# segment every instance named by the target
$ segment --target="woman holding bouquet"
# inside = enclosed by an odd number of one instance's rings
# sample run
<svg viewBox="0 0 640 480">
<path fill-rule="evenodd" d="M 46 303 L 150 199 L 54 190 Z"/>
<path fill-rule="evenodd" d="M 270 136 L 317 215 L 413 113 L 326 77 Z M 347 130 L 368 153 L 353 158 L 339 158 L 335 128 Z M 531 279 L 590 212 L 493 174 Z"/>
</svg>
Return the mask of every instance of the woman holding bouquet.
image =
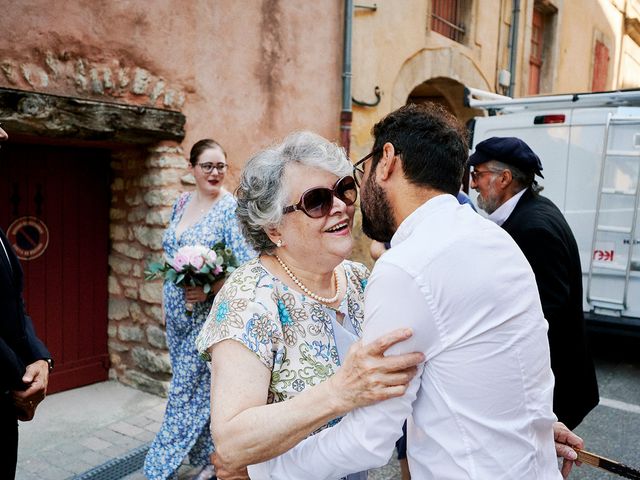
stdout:
<svg viewBox="0 0 640 480">
<path fill-rule="evenodd" d="M 149 479 L 166 479 L 172 476 L 188 454 L 191 465 L 202 465 L 203 469 L 196 478 L 203 480 L 216 477 L 209 460 L 213 447 L 209 426 L 210 405 L 209 392 L 210 373 L 207 366 L 198 357 L 195 347 L 195 339 L 213 303 L 213 295 L 207 294 L 203 287 L 180 288 L 170 281 L 164 281 L 163 302 L 168 346 L 173 373 L 167 406 L 163 423 L 145 459 L 144 472 Z M 169 225 L 164 235 L 163 242 L 166 258 L 173 259 L 180 248 L 188 245 L 212 248 L 217 242 L 222 242 L 231 249 L 241 264 L 255 255 L 240 231 L 235 214 L 236 202 L 232 194 L 222 188 L 227 166 L 226 153 L 215 140 L 205 139 L 197 142 L 191 149 L 189 161 L 196 185 L 195 191 L 181 194 L 174 205 Z M 214 293 L 221 287 L 221 281 L 211 287 Z"/>
<path fill-rule="evenodd" d="M 314 134 L 303 132 L 290 135 L 282 144 L 257 154 L 245 166 L 238 191 L 238 217 L 244 232 L 260 256 L 237 269 L 228 279 L 216 300 L 197 342 L 199 352 L 210 354 L 212 365 L 212 427 L 218 458 L 226 471 L 234 471 L 283 453 L 313 432 L 338 421 L 341 416 L 354 408 L 402 394 L 416 371 L 414 366 L 424 359 L 422 354 L 384 357 L 383 352 L 392 344 L 407 338 L 410 332 L 397 331 L 369 345 L 349 347 L 362 335 L 364 291 L 369 271 L 363 265 L 346 260 L 353 248 L 352 229 L 357 192 L 351 165 L 340 147 Z M 367 478 L 363 473 L 349 476 L 349 480 Z"/>
</svg>

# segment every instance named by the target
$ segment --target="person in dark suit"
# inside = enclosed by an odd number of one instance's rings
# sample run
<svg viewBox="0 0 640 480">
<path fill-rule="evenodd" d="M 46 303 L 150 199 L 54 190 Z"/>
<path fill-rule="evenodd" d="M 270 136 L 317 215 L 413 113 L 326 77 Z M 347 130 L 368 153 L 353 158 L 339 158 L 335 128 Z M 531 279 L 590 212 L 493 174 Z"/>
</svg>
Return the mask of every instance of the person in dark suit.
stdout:
<svg viewBox="0 0 640 480">
<path fill-rule="evenodd" d="M 555 378 L 553 408 L 559 420 L 573 430 L 600 401 L 594 366 L 587 346 L 583 311 L 582 276 L 578 247 L 572 231 L 559 209 L 548 199 L 538 194 L 542 189 L 535 180 L 535 174 L 543 178 L 541 161 L 525 142 L 515 137 L 492 137 L 478 144 L 468 163 L 472 168 L 470 186 L 478 192 L 478 206 L 489 214 L 489 218 L 506 230 L 516 242 L 529 262 L 535 275 L 544 314 L 549 324 L 548 336 L 550 345 L 551 365 Z"/>
<path fill-rule="evenodd" d="M 17 257 L 3 231 L 0 228 L 0 430 L 2 434 L 4 446 L 0 450 L 0 477 L 11 479 L 15 477 L 17 458 L 18 434 L 17 422 L 31 420 L 39 403 L 45 398 L 50 370 L 53 364 L 50 353 L 36 335 L 31 320 L 25 311 L 22 295 L 23 272 Z M 8 138 L 7 133 L 0 127 L 0 143 Z"/>
</svg>

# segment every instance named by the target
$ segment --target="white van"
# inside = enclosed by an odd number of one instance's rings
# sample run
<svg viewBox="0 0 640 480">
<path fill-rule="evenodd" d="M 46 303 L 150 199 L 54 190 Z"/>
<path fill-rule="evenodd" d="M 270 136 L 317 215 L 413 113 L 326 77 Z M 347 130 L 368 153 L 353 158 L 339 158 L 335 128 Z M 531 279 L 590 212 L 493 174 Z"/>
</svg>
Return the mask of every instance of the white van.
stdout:
<svg viewBox="0 0 640 480">
<path fill-rule="evenodd" d="M 590 327 L 623 329 L 640 336 L 640 219 L 638 214 L 640 194 L 640 90 L 584 94 L 543 96 L 514 99 L 467 87 L 467 106 L 483 110 L 486 115 L 477 117 L 472 121 L 473 149 L 480 142 L 492 136 L 511 136 L 523 139 L 542 160 L 544 179 L 537 180 L 544 188 L 542 194 L 552 200 L 564 214 L 575 235 L 579 247 L 583 274 L 584 305 L 585 316 Z"/>
</svg>

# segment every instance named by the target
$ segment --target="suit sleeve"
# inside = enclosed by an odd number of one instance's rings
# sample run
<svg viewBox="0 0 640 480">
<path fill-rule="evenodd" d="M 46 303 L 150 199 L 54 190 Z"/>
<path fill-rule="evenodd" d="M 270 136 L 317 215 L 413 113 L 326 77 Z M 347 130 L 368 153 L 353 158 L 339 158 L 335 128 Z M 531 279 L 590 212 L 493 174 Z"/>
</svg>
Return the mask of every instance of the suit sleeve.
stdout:
<svg viewBox="0 0 640 480">
<path fill-rule="evenodd" d="M 25 331 L 27 343 L 31 354 L 30 363 L 32 363 L 37 360 L 52 358 L 50 353 L 42 341 L 36 335 L 31 318 L 25 314 L 24 319 Z"/>
<path fill-rule="evenodd" d="M 20 390 L 24 388 L 22 380 L 25 370 L 25 365 L 16 354 L 11 347 L 7 344 L 5 340 L 0 337 L 0 387 L 12 390 Z"/>
<path fill-rule="evenodd" d="M 548 322 L 565 310 L 567 304 L 570 300 L 569 260 L 566 247 L 560 238 L 548 229 L 542 228 L 534 228 L 514 234 L 514 239 L 521 249 L 530 264 L 535 275 L 544 314 Z"/>
</svg>

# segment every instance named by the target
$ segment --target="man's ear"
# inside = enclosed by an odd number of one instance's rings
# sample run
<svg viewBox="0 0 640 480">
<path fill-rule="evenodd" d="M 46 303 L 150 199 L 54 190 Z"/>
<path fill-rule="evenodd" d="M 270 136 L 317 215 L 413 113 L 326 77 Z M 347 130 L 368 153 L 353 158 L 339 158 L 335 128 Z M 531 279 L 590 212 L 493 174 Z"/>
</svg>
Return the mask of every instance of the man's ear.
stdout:
<svg viewBox="0 0 640 480">
<path fill-rule="evenodd" d="M 513 176 L 512 172 L 508 169 L 504 169 L 501 173 L 499 178 L 500 186 L 505 189 L 510 187 L 512 184 L 513 180 Z"/>
<path fill-rule="evenodd" d="M 393 145 L 389 141 L 382 146 L 382 155 L 376 167 L 377 168 L 376 177 L 380 180 L 384 181 L 389 179 L 394 172 L 399 167 L 397 154 Z"/>
</svg>

